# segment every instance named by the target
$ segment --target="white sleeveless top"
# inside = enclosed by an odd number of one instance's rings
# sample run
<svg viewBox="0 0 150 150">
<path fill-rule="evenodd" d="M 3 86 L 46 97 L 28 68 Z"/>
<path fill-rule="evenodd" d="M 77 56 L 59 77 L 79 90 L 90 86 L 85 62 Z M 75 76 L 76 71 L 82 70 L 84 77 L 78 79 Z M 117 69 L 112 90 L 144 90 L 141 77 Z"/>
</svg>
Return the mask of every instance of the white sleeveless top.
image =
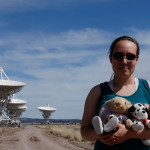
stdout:
<svg viewBox="0 0 150 150">
<path fill-rule="evenodd" d="M 138 78 L 135 78 L 135 90 L 137 91 L 139 83 L 139 82 Z M 113 91 L 113 80 L 110 80 L 108 83 L 108 84 L 112 91 Z"/>
</svg>

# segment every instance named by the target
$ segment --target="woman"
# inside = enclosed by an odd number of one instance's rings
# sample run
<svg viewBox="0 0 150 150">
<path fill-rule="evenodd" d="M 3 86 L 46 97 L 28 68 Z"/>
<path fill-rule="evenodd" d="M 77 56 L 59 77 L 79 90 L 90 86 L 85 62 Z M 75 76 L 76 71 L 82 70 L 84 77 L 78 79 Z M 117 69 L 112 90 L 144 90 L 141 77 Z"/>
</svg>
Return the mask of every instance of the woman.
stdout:
<svg viewBox="0 0 150 150">
<path fill-rule="evenodd" d="M 97 135 L 92 126 L 91 121 L 93 116 L 97 115 L 101 107 L 106 101 L 115 97 L 116 96 L 124 97 L 132 103 L 136 103 L 138 102 L 150 104 L 150 81 L 135 78 L 133 74 L 137 63 L 139 58 L 139 46 L 137 42 L 132 38 L 128 36 L 123 36 L 114 40 L 110 48 L 109 57 L 111 65 L 112 63 L 112 68 L 114 72 L 114 77 L 112 81 L 102 83 L 92 88 L 88 95 L 85 103 L 84 110 L 81 127 L 81 134 L 84 139 L 92 141 L 92 140 L 96 140 L 94 150 L 132 150 L 136 147 L 136 150 L 149 150 L 150 148 L 142 143 L 140 139 L 150 139 L 150 130 L 146 128 L 144 130 L 136 132 L 131 129 L 126 128 L 123 124 L 118 124 L 118 130 L 113 134 Z"/>
</svg>

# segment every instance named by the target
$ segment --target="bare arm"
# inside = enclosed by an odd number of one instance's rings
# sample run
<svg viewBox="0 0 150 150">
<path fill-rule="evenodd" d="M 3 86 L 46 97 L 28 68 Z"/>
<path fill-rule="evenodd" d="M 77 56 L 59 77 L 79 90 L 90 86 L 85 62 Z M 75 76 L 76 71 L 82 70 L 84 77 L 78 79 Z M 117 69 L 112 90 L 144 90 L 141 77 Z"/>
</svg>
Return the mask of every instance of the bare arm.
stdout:
<svg viewBox="0 0 150 150">
<path fill-rule="evenodd" d="M 98 84 L 97 86 L 96 86 L 93 88 L 92 88 L 87 97 L 85 103 L 84 107 L 84 111 L 82 119 L 81 128 L 81 134 L 83 138 L 87 140 L 94 141 L 98 139 L 99 137 L 94 130 L 91 123 L 92 118 L 96 115 L 96 111 L 98 100 L 99 95 L 100 97 L 100 88 Z"/>
<path fill-rule="evenodd" d="M 83 138 L 83 139 L 91 141 L 99 140 L 98 139 L 105 144 L 110 145 L 112 145 L 114 142 L 114 136 L 113 138 L 111 134 L 100 135 L 96 134 L 95 130 L 94 130 L 91 122 L 92 118 L 96 115 L 98 100 L 99 97 L 101 93 L 99 85 L 98 85 L 93 88 L 92 89 L 89 93 L 87 97 L 85 102 L 84 111 L 82 119 L 81 128 L 81 134 Z"/>
</svg>

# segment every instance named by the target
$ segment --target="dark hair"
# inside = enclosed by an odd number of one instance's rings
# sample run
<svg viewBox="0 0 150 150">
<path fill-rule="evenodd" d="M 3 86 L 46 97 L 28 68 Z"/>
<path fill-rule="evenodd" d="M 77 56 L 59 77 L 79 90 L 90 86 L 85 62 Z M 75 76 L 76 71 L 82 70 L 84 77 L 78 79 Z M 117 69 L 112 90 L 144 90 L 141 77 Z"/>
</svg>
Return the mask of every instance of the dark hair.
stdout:
<svg viewBox="0 0 150 150">
<path fill-rule="evenodd" d="M 119 41 L 126 40 L 133 42 L 137 47 L 137 56 L 139 56 L 140 49 L 139 46 L 138 42 L 133 38 L 129 36 L 123 36 L 119 37 L 113 41 L 110 47 L 109 52 L 110 57 L 113 53 L 114 48 L 115 46 Z"/>
</svg>

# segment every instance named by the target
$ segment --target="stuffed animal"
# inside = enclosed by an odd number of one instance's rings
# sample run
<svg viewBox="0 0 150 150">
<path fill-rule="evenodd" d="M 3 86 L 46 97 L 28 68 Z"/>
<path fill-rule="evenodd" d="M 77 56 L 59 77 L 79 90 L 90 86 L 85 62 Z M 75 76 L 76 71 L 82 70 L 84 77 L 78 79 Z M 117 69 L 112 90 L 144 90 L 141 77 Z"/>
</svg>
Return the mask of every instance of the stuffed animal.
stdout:
<svg viewBox="0 0 150 150">
<path fill-rule="evenodd" d="M 150 128 L 150 120 L 148 118 L 148 113 L 149 113 L 147 108 L 146 105 L 147 104 L 138 103 L 133 104 L 129 109 L 129 113 L 130 112 L 133 118 L 133 122 L 132 129 L 135 131 L 143 130 L 145 126 L 148 128 Z M 142 141 L 145 145 L 150 146 L 150 139 L 142 139 Z"/>
<path fill-rule="evenodd" d="M 116 127 L 119 122 L 126 125 L 129 128 L 131 128 L 133 123 L 132 122 L 127 116 L 129 108 L 133 105 L 129 102 L 129 101 L 121 97 L 116 97 L 110 100 L 109 100 L 105 103 L 104 104 L 100 110 L 99 115 L 92 118 L 92 124 L 97 134 L 101 134 L 100 135 L 106 132 L 108 132 L 115 131 Z"/>
<path fill-rule="evenodd" d="M 133 130 L 137 131 L 145 129 L 144 128 L 144 126 L 148 126 L 146 127 L 150 128 L 150 120 L 148 118 L 148 110 L 144 105 L 140 103 L 135 103 L 137 104 L 133 104 L 129 109 L 129 112 L 132 114 L 133 118 L 133 124 L 132 126 Z"/>
</svg>

